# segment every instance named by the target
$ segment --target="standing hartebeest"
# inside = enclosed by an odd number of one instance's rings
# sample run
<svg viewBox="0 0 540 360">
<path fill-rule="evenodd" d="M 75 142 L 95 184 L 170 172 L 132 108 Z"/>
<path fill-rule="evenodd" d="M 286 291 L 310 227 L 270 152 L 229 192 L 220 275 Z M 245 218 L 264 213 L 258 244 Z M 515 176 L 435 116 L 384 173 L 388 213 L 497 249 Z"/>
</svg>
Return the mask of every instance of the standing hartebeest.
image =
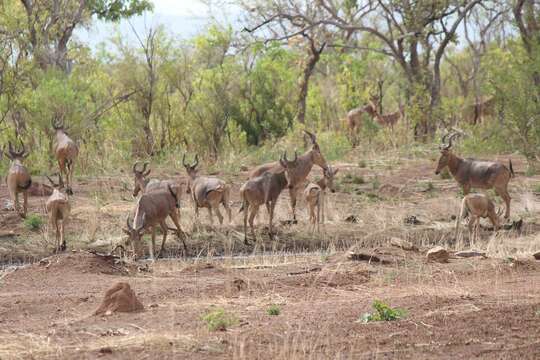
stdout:
<svg viewBox="0 0 540 360">
<path fill-rule="evenodd" d="M 351 143 L 352 147 L 356 147 L 358 144 L 358 133 L 362 125 L 362 115 L 365 113 L 374 118 L 377 113 L 377 109 L 375 104 L 370 100 L 367 105 L 350 110 L 347 114 L 346 118 L 349 140 Z"/>
<path fill-rule="evenodd" d="M 334 178 L 340 169 L 329 166 L 323 172 L 323 177 L 315 183 L 309 183 L 304 190 L 304 196 L 308 205 L 310 216 L 310 221 L 313 226 L 317 225 L 317 231 L 319 231 L 319 224 L 325 222 L 326 210 L 326 190 L 329 189 L 333 194 L 335 191 L 334 182 Z"/>
<path fill-rule="evenodd" d="M 150 169 L 147 170 L 148 162 L 144 163 L 142 169 L 138 169 L 138 164 L 137 162 L 133 164 L 132 170 L 134 177 L 134 182 L 133 197 L 137 197 L 140 191 L 142 194 L 152 191 L 162 189 L 167 189 L 167 185 L 175 186 L 180 185 L 173 180 L 167 180 L 149 179 L 148 176 L 152 170 Z M 178 193 L 181 194 L 181 191 Z"/>
<path fill-rule="evenodd" d="M 297 165 L 294 171 L 289 174 L 290 176 L 287 186 L 289 188 L 290 200 L 293 217 L 293 221 L 296 221 L 296 210 L 297 194 L 301 186 L 305 181 L 311 170 L 314 164 L 320 166 L 323 170 L 327 168 L 327 164 L 325 159 L 321 152 L 319 145 L 316 140 L 316 136 L 310 132 L 303 130 L 309 137 L 312 145 L 311 149 L 306 152 L 302 155 L 297 157 Z M 278 172 L 282 167 L 279 161 L 277 162 L 268 163 L 255 168 L 250 174 L 248 179 L 252 179 L 261 175 L 268 171 Z"/>
<path fill-rule="evenodd" d="M 500 228 L 499 214 L 495 209 L 494 203 L 484 194 L 471 193 L 467 195 L 463 198 L 461 208 L 456 221 L 456 230 L 455 228 L 456 244 L 457 248 L 461 248 L 461 239 L 459 229 L 461 219 L 465 217 L 468 212 L 470 216 L 468 225 L 469 231 L 470 247 L 474 246 L 475 239 L 478 239 L 480 223 L 480 218 L 489 218 L 494 227 L 495 232 Z"/>
<path fill-rule="evenodd" d="M 22 150 L 20 151 L 14 150 L 10 141 L 8 144 L 8 151 L 6 155 L 11 161 L 11 165 L 6 178 L 6 181 L 10 197 L 13 203 L 14 209 L 22 218 L 26 217 L 27 210 L 28 196 L 27 192 L 32 183 L 31 177 L 29 172 L 22 162 L 29 154 L 25 149 L 24 145 L 21 140 Z M 18 194 L 22 192 L 23 194 L 23 208 L 22 212 L 20 212 Z"/>
<path fill-rule="evenodd" d="M 487 115 L 491 117 L 495 115 L 496 105 L 495 98 L 490 97 L 483 99 L 481 98 L 476 100 L 476 102 L 463 108 L 463 120 L 468 123 L 474 125 L 478 124 L 482 122 Z"/>
<path fill-rule="evenodd" d="M 260 175 L 251 178 L 240 187 L 240 197 L 242 201 L 242 206 L 241 211 L 244 210 L 244 241 L 247 245 L 247 232 L 248 214 L 249 216 L 249 223 L 253 237 L 255 237 L 254 228 L 254 219 L 258 212 L 260 206 L 264 204 L 267 209 L 269 217 L 269 233 L 271 238 L 273 235 L 273 220 L 275 207 L 280 194 L 287 185 L 288 181 L 285 172 L 287 168 L 288 162 L 284 154 L 278 162 L 279 166 L 271 168 Z"/>
<path fill-rule="evenodd" d="M 404 109 L 401 105 L 398 111 L 386 114 L 381 114 L 377 111 L 376 110 L 375 117 L 375 118 L 378 124 L 384 127 L 388 127 L 392 130 L 394 129 L 394 125 L 400 120 L 405 117 L 404 116 Z"/>
<path fill-rule="evenodd" d="M 198 173 L 197 167 L 199 163 L 198 159 L 198 155 L 195 155 L 195 162 L 191 165 L 185 162 L 185 153 L 182 160 L 183 167 L 184 166 L 189 177 L 188 191 L 191 195 L 197 219 L 199 215 L 199 208 L 207 208 L 212 225 L 213 223 L 213 211 L 215 211 L 221 226 L 223 223 L 223 217 L 219 209 L 219 205 L 222 204 L 228 214 L 229 224 L 232 220 L 232 215 L 229 201 L 230 197 L 230 186 L 224 181 L 215 177 L 200 176 Z"/>
<path fill-rule="evenodd" d="M 152 258 L 158 258 L 162 255 L 167 236 L 167 232 L 168 228 L 166 222 L 167 217 L 171 218 L 183 243 L 184 249 L 187 253 L 187 248 L 184 239 L 184 234 L 180 226 L 176 209 L 179 207 L 179 194 L 180 188 L 169 185 L 166 188 L 143 194 L 138 200 L 135 208 L 133 222 L 130 223 L 128 215 L 127 224 L 127 228 L 123 230 L 129 237 L 128 241 L 131 245 L 135 257 L 142 257 L 141 238 L 147 230 L 151 230 L 151 254 Z M 163 234 L 162 244 L 157 257 L 155 245 L 156 230 L 158 225 L 161 227 Z"/>
<path fill-rule="evenodd" d="M 476 188 L 487 189 L 494 188 L 495 192 L 503 199 L 506 205 L 505 218 L 509 218 L 510 214 L 510 204 L 511 198 L 507 189 L 509 181 L 515 175 L 512 166 L 510 159 L 508 168 L 500 162 L 482 161 L 471 159 L 464 159 L 456 155 L 451 151 L 452 141 L 460 133 L 453 133 L 448 140 L 448 144 L 444 144 L 448 134 L 442 138 L 442 144 L 440 148 L 441 153 L 435 173 L 438 174 L 447 166 L 454 179 L 462 186 L 464 195 L 467 195 L 472 187 Z"/>
<path fill-rule="evenodd" d="M 55 248 L 57 252 L 66 250 L 65 231 L 65 226 L 68 220 L 71 208 L 70 207 L 68 195 L 63 191 L 65 190 L 63 181 L 61 176 L 58 174 L 59 180 L 57 184 L 48 176 L 46 176 L 54 189 L 52 195 L 46 200 L 46 208 L 49 218 L 49 229 L 54 226 L 56 231 L 55 236 L 56 237 Z"/>
<path fill-rule="evenodd" d="M 53 120 L 52 125 L 56 133 L 56 138 L 54 148 L 55 157 L 57 159 L 60 171 L 60 176 L 65 175 L 66 179 L 65 183 L 66 185 L 66 194 L 73 195 L 72 186 L 72 180 L 74 169 L 74 162 L 78 155 L 79 150 L 77 145 L 67 134 L 63 121 Z"/>
</svg>

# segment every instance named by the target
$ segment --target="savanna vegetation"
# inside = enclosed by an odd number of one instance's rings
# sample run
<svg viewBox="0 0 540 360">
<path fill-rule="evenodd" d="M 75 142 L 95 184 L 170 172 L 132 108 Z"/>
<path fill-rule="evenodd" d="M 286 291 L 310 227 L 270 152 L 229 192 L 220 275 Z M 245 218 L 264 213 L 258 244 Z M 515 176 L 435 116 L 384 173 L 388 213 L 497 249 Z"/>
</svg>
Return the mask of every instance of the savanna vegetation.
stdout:
<svg viewBox="0 0 540 360">
<path fill-rule="evenodd" d="M 365 115 L 360 130 L 360 146 L 380 150 L 421 142 L 439 141 L 440 134 L 454 127 L 467 135 L 460 140 L 468 153 L 517 152 L 525 156 L 532 171 L 538 167 L 540 147 L 540 26 L 540 6 L 534 1 L 482 1 L 476 0 L 410 1 L 236 1 L 240 16 L 229 24 L 209 21 L 207 28 L 192 38 L 181 40 L 158 23 L 132 34 L 113 33 L 108 42 L 94 47 L 77 40 L 76 32 L 100 20 L 114 22 L 153 10 L 148 0 L 83 1 L 63 0 L 5 0 L 0 7 L 0 143 L 22 139 L 31 151 L 29 163 L 33 172 L 42 173 L 52 164 L 52 119 L 63 119 L 81 148 L 79 172 L 107 172 L 140 158 L 177 163 L 182 152 L 199 153 L 209 162 L 234 165 L 247 156 L 253 164 L 276 157 L 281 149 L 301 146 L 301 129 L 316 131 L 330 161 L 350 150 L 345 119 L 347 112 L 375 98 L 381 115 L 403 108 L 405 116 L 392 131 Z M 6 170 L 7 163 L 2 161 L 1 170 Z"/>
</svg>

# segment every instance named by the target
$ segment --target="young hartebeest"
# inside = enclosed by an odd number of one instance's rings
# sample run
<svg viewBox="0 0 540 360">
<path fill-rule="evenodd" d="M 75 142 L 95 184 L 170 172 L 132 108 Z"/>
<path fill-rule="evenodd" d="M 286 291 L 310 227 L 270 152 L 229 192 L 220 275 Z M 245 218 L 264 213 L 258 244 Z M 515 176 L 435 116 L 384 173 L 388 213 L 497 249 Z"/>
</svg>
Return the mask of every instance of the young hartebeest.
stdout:
<svg viewBox="0 0 540 360">
<path fill-rule="evenodd" d="M 151 169 L 147 169 L 148 163 L 144 163 L 142 169 L 138 169 L 138 163 L 134 163 L 132 170 L 134 177 L 134 182 L 133 197 L 136 197 L 140 192 L 144 194 L 150 191 L 153 191 L 157 189 L 166 189 L 168 185 L 175 186 L 176 182 L 172 180 L 168 180 L 148 179 Z M 181 194 L 181 191 L 178 193 Z"/>
<path fill-rule="evenodd" d="M 131 244 L 134 256 L 138 257 L 142 256 L 141 239 L 143 235 L 147 230 L 151 230 L 151 239 L 152 241 L 150 250 L 152 258 L 159 258 L 162 255 L 167 236 L 167 232 L 168 228 L 166 222 L 167 217 L 171 218 L 183 243 L 184 250 L 188 251 L 184 239 L 183 232 L 180 226 L 176 208 L 179 207 L 179 187 L 175 187 L 168 185 L 166 189 L 162 189 L 146 193 L 141 196 L 136 204 L 134 217 L 132 224 L 127 218 L 127 228 L 123 231 L 129 236 L 127 245 Z M 158 225 L 162 228 L 163 236 L 161 247 L 157 257 L 156 256 L 155 240 L 157 227 Z"/>
<path fill-rule="evenodd" d="M 304 196 L 308 205 L 310 216 L 310 221 L 313 226 L 317 225 L 317 231 L 319 231 L 319 224 L 325 222 L 326 203 L 326 189 L 329 189 L 333 193 L 335 192 L 334 183 L 334 178 L 339 169 L 334 169 L 329 166 L 323 172 L 324 177 L 315 183 L 309 183 L 304 190 Z"/>
<path fill-rule="evenodd" d="M 347 127 L 349 137 L 352 147 L 356 147 L 358 144 L 358 133 L 362 125 L 362 116 L 365 112 L 367 114 L 372 118 L 376 117 L 377 111 L 375 104 L 370 100 L 367 105 L 353 109 L 348 112 L 346 117 Z"/>
<path fill-rule="evenodd" d="M 306 152 L 302 155 L 297 157 L 297 165 L 294 171 L 290 172 L 290 177 L 287 186 L 289 189 L 290 197 L 290 201 L 293 217 L 293 221 L 296 221 L 296 211 L 297 193 L 309 174 L 314 164 L 319 165 L 322 169 L 326 169 L 327 165 L 326 161 L 321 152 L 319 145 L 316 140 L 316 136 L 310 132 L 303 130 L 309 137 L 312 145 L 311 149 Z M 249 178 L 252 179 L 261 175 L 268 171 L 277 172 L 283 168 L 279 161 L 265 164 L 257 167 L 251 172 Z"/>
<path fill-rule="evenodd" d="M 441 153 L 435 173 L 438 174 L 447 166 L 454 179 L 462 186 L 464 195 L 467 195 L 470 191 L 471 187 L 483 189 L 489 189 L 493 188 L 498 195 L 504 200 L 506 207 L 505 216 L 506 220 L 510 215 L 510 204 L 511 198 L 507 189 L 510 179 L 515 176 L 510 159 L 508 168 L 500 162 L 484 161 L 476 160 L 468 158 L 464 159 L 456 155 L 451 151 L 452 141 L 460 133 L 453 133 L 448 140 L 448 144 L 444 144 L 448 134 L 444 136 L 440 148 Z"/>
<path fill-rule="evenodd" d="M 392 113 L 385 114 L 381 114 L 377 111 L 376 110 L 375 117 L 376 121 L 382 126 L 385 127 L 389 127 L 392 131 L 393 129 L 395 124 L 404 117 L 404 111 L 402 107 L 397 111 Z"/>
<path fill-rule="evenodd" d="M 32 184 L 31 176 L 27 168 L 23 165 L 22 161 L 30 154 L 25 149 L 24 145 L 21 140 L 22 150 L 20 151 L 14 150 L 11 142 L 8 142 L 8 152 L 4 154 L 12 161 L 6 178 L 6 182 L 10 197 L 13 203 L 14 209 L 22 218 L 26 218 L 28 199 L 28 190 Z M 22 213 L 20 210 L 18 193 L 23 193 L 23 208 Z"/>
<path fill-rule="evenodd" d="M 275 207 L 280 194 L 287 185 L 287 179 L 285 174 L 285 170 L 287 166 L 287 161 L 283 155 L 279 161 L 280 166 L 272 168 L 260 175 L 251 178 L 240 187 L 240 197 L 242 201 L 242 209 L 244 212 L 244 242 L 248 244 L 247 233 L 248 213 L 249 215 L 249 223 L 253 237 L 255 238 L 254 225 L 254 219 L 258 212 L 260 206 L 264 204 L 267 209 L 269 217 L 269 233 L 271 238 L 273 235 L 273 219 Z"/>
<path fill-rule="evenodd" d="M 215 177 L 200 176 L 198 173 L 197 167 L 199 163 L 198 155 L 195 155 L 195 162 L 191 165 L 186 163 L 184 154 L 182 161 L 183 166 L 184 166 L 189 177 L 188 190 L 192 198 L 196 216 L 198 219 L 199 213 L 199 208 L 207 208 L 212 225 L 213 223 L 213 211 L 215 211 L 221 226 L 223 223 L 223 217 L 219 209 L 219 205 L 222 204 L 228 214 L 229 223 L 231 223 L 232 219 L 230 204 L 230 186 L 224 181 Z"/>
<path fill-rule="evenodd" d="M 72 188 L 72 184 L 74 169 L 74 162 L 77 158 L 79 149 L 77 145 L 68 135 L 65 129 L 64 123 L 63 121 L 53 120 L 52 125 L 56 133 L 56 138 L 54 148 L 55 157 L 57 159 L 60 171 L 60 176 L 65 175 L 66 193 L 72 195 L 73 193 Z"/>
<path fill-rule="evenodd" d="M 461 208 L 456 221 L 455 238 L 456 236 L 456 245 L 459 249 L 461 246 L 461 239 L 459 230 L 460 228 L 461 219 L 465 217 L 467 213 L 471 214 L 468 222 L 470 245 L 472 247 L 479 236 L 480 218 L 488 218 L 493 225 L 496 232 L 500 227 L 499 214 L 496 212 L 494 203 L 484 194 L 472 193 L 467 195 L 463 198 Z"/>
<path fill-rule="evenodd" d="M 47 200 L 45 204 L 49 219 L 49 231 L 53 226 L 56 232 L 55 235 L 56 240 L 55 245 L 55 251 L 66 251 L 65 228 L 71 209 L 68 196 L 65 192 L 64 184 L 61 176 L 58 174 L 59 180 L 56 184 L 49 176 L 46 176 L 53 188 L 53 193 Z"/>
</svg>

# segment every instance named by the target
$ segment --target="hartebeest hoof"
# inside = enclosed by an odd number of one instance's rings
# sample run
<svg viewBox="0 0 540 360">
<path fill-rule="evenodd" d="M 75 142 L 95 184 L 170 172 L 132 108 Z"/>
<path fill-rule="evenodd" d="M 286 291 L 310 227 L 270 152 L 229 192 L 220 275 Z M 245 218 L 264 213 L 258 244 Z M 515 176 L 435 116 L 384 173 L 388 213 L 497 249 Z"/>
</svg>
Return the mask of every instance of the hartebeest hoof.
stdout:
<svg viewBox="0 0 540 360">
<path fill-rule="evenodd" d="M 75 194 L 74 193 L 73 191 L 70 187 L 66 189 L 66 194 L 71 195 Z"/>
</svg>

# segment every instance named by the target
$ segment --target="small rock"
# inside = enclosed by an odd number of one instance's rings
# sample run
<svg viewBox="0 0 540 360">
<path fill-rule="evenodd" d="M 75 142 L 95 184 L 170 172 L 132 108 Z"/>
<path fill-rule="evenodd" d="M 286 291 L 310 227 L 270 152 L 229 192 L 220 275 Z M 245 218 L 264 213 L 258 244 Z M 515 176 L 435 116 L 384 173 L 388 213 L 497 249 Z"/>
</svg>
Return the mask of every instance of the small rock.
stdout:
<svg viewBox="0 0 540 360">
<path fill-rule="evenodd" d="M 455 253 L 455 256 L 466 258 L 475 257 L 481 257 L 486 258 L 486 253 L 484 252 L 479 251 L 475 250 L 467 250 L 463 251 L 460 251 Z"/>
<path fill-rule="evenodd" d="M 404 250 L 414 250 L 414 251 L 418 250 L 416 246 L 414 246 L 411 242 L 395 237 L 393 237 L 392 239 L 391 237 L 390 244 L 393 246 L 400 248 Z"/>
<path fill-rule="evenodd" d="M 436 246 L 428 251 L 426 255 L 427 260 L 430 261 L 440 262 L 443 263 L 448 262 L 449 256 L 449 254 L 447 250 L 440 246 Z"/>
<path fill-rule="evenodd" d="M 537 252 L 533 254 L 533 256 L 536 260 L 540 260 L 540 251 L 537 251 Z"/>
<path fill-rule="evenodd" d="M 98 350 L 99 355 L 97 356 L 103 356 L 108 354 L 112 354 L 113 352 L 112 348 L 108 347 L 103 347 Z"/>
</svg>

